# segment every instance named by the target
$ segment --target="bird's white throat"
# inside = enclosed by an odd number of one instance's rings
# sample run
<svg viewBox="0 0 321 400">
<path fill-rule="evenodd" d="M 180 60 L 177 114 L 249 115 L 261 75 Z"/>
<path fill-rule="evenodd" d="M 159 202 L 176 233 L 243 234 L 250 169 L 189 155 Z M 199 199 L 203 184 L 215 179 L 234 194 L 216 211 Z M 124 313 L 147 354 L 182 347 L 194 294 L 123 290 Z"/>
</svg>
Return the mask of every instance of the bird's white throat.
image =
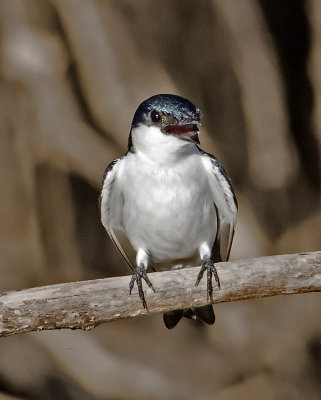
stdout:
<svg viewBox="0 0 321 400">
<path fill-rule="evenodd" d="M 140 152 L 143 155 L 160 164 L 164 164 L 169 165 L 190 154 L 197 152 L 196 146 L 192 143 L 181 139 L 175 136 L 168 134 L 164 134 L 159 127 L 151 126 L 149 127 L 143 124 L 133 128 L 131 132 L 133 145 L 136 152 Z"/>
</svg>

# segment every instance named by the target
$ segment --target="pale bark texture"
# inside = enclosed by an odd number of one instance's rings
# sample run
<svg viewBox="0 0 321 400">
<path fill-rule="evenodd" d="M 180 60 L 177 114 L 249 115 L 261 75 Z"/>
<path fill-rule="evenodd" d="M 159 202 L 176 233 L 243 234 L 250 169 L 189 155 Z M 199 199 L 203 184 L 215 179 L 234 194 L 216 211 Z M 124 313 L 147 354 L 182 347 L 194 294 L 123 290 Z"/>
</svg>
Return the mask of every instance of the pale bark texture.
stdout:
<svg viewBox="0 0 321 400">
<path fill-rule="evenodd" d="M 0 297 L 0 336 L 5 336 L 25 332 L 68 328 L 89 330 L 102 323 L 121 318 L 135 317 L 141 315 L 158 313 L 178 309 L 201 306 L 207 304 L 206 278 L 198 287 L 194 287 L 198 269 L 194 267 L 180 270 L 149 274 L 156 292 L 145 288 L 148 300 L 148 309 L 144 309 L 137 295 L 128 296 L 128 277 L 112 278 L 47 286 L 6 293 Z M 282 295 L 296 294 L 321 291 L 321 252 L 274 256 L 227 263 L 221 263 L 216 265 L 220 277 L 221 289 L 214 291 L 213 303 L 229 302 L 233 301 Z"/>
</svg>

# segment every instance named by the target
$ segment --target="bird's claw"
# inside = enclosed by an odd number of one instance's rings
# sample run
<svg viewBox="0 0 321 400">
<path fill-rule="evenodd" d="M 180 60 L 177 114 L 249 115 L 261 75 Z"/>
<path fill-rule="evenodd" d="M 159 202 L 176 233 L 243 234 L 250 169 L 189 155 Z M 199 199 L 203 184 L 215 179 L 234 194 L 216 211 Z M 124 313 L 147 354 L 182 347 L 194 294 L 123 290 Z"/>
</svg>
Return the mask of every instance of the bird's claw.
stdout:
<svg viewBox="0 0 321 400">
<path fill-rule="evenodd" d="M 214 262 L 210 259 L 203 259 L 202 262 L 201 268 L 198 274 L 196 281 L 195 286 L 198 286 L 202 278 L 205 271 L 207 271 L 207 300 L 211 300 L 212 303 L 213 299 L 213 288 L 212 281 L 213 275 L 217 284 L 219 289 L 220 289 L 220 282 Z"/>
<path fill-rule="evenodd" d="M 136 268 L 131 278 L 129 286 L 129 291 L 131 295 L 131 293 L 135 283 L 136 282 L 138 290 L 138 293 L 141 300 L 144 308 L 147 309 L 147 305 L 145 299 L 144 292 L 142 286 L 142 278 L 143 278 L 149 287 L 155 292 L 155 291 L 152 284 L 147 275 L 145 267 L 141 265 L 137 267 Z"/>
</svg>

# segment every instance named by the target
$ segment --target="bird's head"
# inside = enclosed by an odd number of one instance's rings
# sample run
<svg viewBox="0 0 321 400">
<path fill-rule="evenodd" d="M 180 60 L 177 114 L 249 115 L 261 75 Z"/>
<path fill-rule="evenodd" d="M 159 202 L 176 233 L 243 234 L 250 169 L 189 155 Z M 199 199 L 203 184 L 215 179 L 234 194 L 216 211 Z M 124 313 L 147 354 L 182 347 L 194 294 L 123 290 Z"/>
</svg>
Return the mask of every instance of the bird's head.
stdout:
<svg viewBox="0 0 321 400">
<path fill-rule="evenodd" d="M 134 151 L 138 149 L 144 152 L 155 151 L 155 148 L 161 151 L 175 152 L 199 143 L 199 137 L 200 111 L 195 105 L 185 98 L 176 95 L 164 94 L 160 94 L 151 97 L 141 103 L 137 109 L 134 115 L 129 141 L 129 151 Z"/>
</svg>

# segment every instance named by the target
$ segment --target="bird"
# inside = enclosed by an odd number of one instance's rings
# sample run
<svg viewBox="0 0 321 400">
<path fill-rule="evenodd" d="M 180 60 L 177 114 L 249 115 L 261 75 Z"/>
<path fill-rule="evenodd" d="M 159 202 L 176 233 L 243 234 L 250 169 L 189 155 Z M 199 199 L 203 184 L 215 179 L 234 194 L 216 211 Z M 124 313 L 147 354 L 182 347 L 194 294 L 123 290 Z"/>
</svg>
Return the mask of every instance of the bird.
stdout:
<svg viewBox="0 0 321 400">
<path fill-rule="evenodd" d="M 238 209 L 236 197 L 230 180 L 218 159 L 200 148 L 199 136 L 201 121 L 201 110 L 190 101 L 180 96 L 172 94 L 157 94 L 147 99 L 140 104 L 134 114 L 128 140 L 128 149 L 125 155 L 112 161 L 105 170 L 100 198 L 101 221 L 111 239 L 133 272 L 129 285 L 129 294 L 136 283 L 143 307 L 148 308 L 142 285 L 143 280 L 155 292 L 154 288 L 147 274 L 147 269 L 155 271 L 171 270 L 193 266 L 200 266 L 195 285 L 199 284 L 205 272 L 207 276 L 207 297 L 208 305 L 181 310 L 175 310 L 164 313 L 163 318 L 166 328 L 171 329 L 180 321 L 183 316 L 199 320 L 210 325 L 216 321 L 212 305 L 213 277 L 220 289 L 220 282 L 214 263 L 228 260 L 234 235 Z"/>
</svg>

